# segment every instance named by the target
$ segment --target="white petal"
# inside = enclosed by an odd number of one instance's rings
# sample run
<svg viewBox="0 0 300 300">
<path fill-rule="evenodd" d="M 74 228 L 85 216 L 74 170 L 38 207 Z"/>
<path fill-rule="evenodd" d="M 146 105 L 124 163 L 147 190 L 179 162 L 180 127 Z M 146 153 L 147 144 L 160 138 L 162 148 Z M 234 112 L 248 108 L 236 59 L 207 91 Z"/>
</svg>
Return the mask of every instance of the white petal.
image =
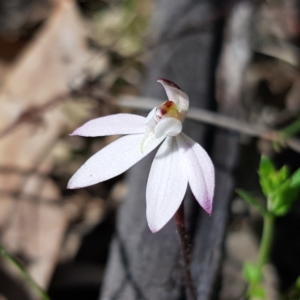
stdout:
<svg viewBox="0 0 300 300">
<path fill-rule="evenodd" d="M 162 79 L 157 80 L 157 82 L 161 83 L 163 86 L 166 92 L 168 99 L 174 102 L 175 102 L 181 117 L 182 122 L 188 110 L 189 106 L 189 99 L 186 93 L 185 93 L 174 83 L 168 80 L 164 79 L 160 78 Z"/>
<path fill-rule="evenodd" d="M 203 208 L 210 215 L 212 211 L 212 205 L 214 193 L 215 179 L 214 171 L 214 167 L 210 158 L 204 149 L 200 145 L 190 138 L 183 133 L 176 137 L 177 142 L 182 159 L 185 160 L 186 170 L 188 176 L 188 180 L 192 191 L 196 199 Z"/>
<path fill-rule="evenodd" d="M 137 135 L 130 135 L 122 137 L 98 152 L 85 162 L 77 172 L 73 175 L 68 184 L 68 188 L 73 189 L 89 186 L 112 178 L 124 172 L 144 157 L 162 142 L 163 139 L 153 139 L 142 154 L 141 149 L 141 145 L 143 138 L 143 134 L 139 134 Z"/>
<path fill-rule="evenodd" d="M 86 123 L 82 126 L 75 130 L 71 135 L 73 136 L 75 135 L 92 137 L 99 136 L 103 136 L 119 134 L 130 134 L 143 133 L 145 130 L 144 123 L 146 118 L 138 115 L 128 114 L 117 114 L 113 115 L 107 116 L 92 120 Z"/>
<path fill-rule="evenodd" d="M 177 145 L 175 139 L 171 137 L 167 137 L 165 141 L 159 149 L 152 164 L 148 180 L 146 192 L 147 213 L 147 219 L 149 227 L 152 232 L 158 232 L 172 217 L 175 214 L 183 200 L 187 187 L 187 177 L 181 169 L 182 167 L 177 149 Z"/>
<path fill-rule="evenodd" d="M 150 143 L 151 145 L 152 140 L 157 138 L 155 136 L 153 132 L 148 129 L 147 128 L 143 138 L 141 145 L 141 152 L 143 153 L 148 146 Z"/>
<path fill-rule="evenodd" d="M 159 138 L 163 136 L 175 136 L 179 134 L 182 130 L 182 124 L 178 119 L 172 118 L 164 118 L 166 119 L 161 119 L 156 125 L 154 131 L 156 137 Z"/>
<path fill-rule="evenodd" d="M 156 116 L 157 107 L 156 107 L 152 109 L 146 118 L 144 122 L 144 125 L 148 127 L 147 128 L 152 130 L 155 126 L 156 124 L 156 120 L 155 116 Z"/>
</svg>

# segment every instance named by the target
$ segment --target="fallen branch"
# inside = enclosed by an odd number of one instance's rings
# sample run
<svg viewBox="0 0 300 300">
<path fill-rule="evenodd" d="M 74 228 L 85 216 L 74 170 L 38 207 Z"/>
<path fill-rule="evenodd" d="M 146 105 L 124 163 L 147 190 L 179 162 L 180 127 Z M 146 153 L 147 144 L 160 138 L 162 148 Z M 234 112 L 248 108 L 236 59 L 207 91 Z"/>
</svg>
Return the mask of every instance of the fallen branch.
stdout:
<svg viewBox="0 0 300 300">
<path fill-rule="evenodd" d="M 287 146 L 295 151 L 300 153 L 300 140 L 295 138 L 289 138 L 285 139 L 281 131 L 278 131 L 270 129 L 261 125 L 252 124 L 247 122 L 229 117 L 203 109 L 198 108 L 190 107 L 187 116 L 187 118 L 198 121 L 215 126 L 221 127 L 226 129 L 231 130 L 251 136 L 256 137 L 275 142 L 279 143 L 284 146 Z M 153 98 L 132 96 L 120 96 L 117 101 L 116 104 L 121 107 L 125 107 L 144 110 L 149 110 L 155 107 L 160 105 L 162 101 Z"/>
</svg>

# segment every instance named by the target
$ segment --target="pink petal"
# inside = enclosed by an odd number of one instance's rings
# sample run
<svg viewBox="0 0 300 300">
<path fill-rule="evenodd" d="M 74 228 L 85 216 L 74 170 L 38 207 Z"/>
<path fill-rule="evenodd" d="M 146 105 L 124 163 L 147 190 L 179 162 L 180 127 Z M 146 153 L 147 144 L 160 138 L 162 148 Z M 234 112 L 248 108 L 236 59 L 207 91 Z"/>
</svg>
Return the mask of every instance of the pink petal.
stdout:
<svg viewBox="0 0 300 300">
<path fill-rule="evenodd" d="M 141 144 L 144 136 L 142 133 L 137 135 L 130 135 L 122 137 L 98 152 L 85 162 L 77 172 L 73 175 L 68 184 L 68 189 L 74 189 L 89 186 L 112 178 L 124 172 L 148 154 L 162 142 L 163 138 L 159 139 L 152 139 L 147 146 L 143 153 L 141 151 Z"/>
<path fill-rule="evenodd" d="M 112 135 L 119 134 L 132 134 L 141 133 L 145 132 L 144 121 L 145 123 L 146 118 L 138 115 L 128 114 L 114 114 L 116 115 L 111 115 L 95 119 L 88 122 L 74 131 L 70 136 L 75 136 L 75 135 L 91 137 Z"/>
<path fill-rule="evenodd" d="M 181 171 L 182 166 L 179 157 L 176 141 L 173 137 L 167 137 L 165 141 L 159 149 L 152 164 L 148 180 L 146 192 L 146 196 L 147 210 L 146 214 L 149 227 L 152 232 L 158 232 L 172 217 L 175 214 L 183 200 L 187 187 L 187 177 L 184 172 Z"/>
<path fill-rule="evenodd" d="M 186 93 L 185 93 L 174 83 L 166 79 L 161 78 L 156 81 L 162 84 L 166 92 L 168 99 L 174 102 L 179 110 L 181 117 L 182 122 L 188 110 L 189 106 L 189 99 Z"/>
<path fill-rule="evenodd" d="M 182 124 L 178 119 L 172 118 L 167 118 L 160 120 L 156 125 L 154 131 L 156 137 L 159 138 L 163 136 L 175 136 L 179 134 L 182 130 Z"/>
<path fill-rule="evenodd" d="M 181 159 L 185 160 L 186 170 L 188 178 L 189 183 L 192 191 L 196 199 L 203 208 L 210 215 L 212 211 L 212 205 L 214 193 L 215 179 L 214 171 L 214 167 L 210 158 L 204 149 L 200 145 L 190 138 L 183 133 L 176 137 L 176 138 L 181 156 Z"/>
</svg>

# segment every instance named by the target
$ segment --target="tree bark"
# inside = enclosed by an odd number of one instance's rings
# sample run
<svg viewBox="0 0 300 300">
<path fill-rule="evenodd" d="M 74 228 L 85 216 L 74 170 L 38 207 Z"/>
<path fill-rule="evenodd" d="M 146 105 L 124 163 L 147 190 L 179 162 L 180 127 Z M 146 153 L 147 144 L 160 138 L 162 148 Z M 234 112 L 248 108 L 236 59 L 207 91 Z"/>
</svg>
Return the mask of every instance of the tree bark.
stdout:
<svg viewBox="0 0 300 300">
<path fill-rule="evenodd" d="M 160 232 L 152 235 L 146 223 L 145 193 L 147 180 L 154 152 L 128 171 L 127 182 L 129 189 L 129 194 L 120 209 L 118 217 L 115 237 L 112 243 L 109 261 L 100 299 L 105 300 L 119 299 L 130 300 L 168 300 L 185 299 L 181 252 L 174 220 L 170 221 Z M 225 1 L 199 0 L 162 0 L 155 3 L 152 21 L 150 41 L 150 52 L 151 56 L 148 66 L 148 78 L 143 94 L 166 100 L 165 92 L 156 80 L 161 77 L 166 78 L 176 83 L 190 96 L 190 106 L 217 109 L 214 95 L 215 83 L 215 74 L 222 34 Z M 198 298 L 202 300 L 210 299 L 213 289 L 216 284 L 221 263 L 224 236 L 228 213 L 228 206 L 234 187 L 233 171 L 237 162 L 238 150 L 238 136 L 227 131 L 210 128 L 196 122 L 185 120 L 183 131 L 199 143 L 211 153 L 216 169 L 216 187 L 213 213 L 210 218 L 200 208 L 189 190 L 185 198 L 186 219 L 193 245 L 192 262 L 192 272 L 197 290 Z"/>
</svg>

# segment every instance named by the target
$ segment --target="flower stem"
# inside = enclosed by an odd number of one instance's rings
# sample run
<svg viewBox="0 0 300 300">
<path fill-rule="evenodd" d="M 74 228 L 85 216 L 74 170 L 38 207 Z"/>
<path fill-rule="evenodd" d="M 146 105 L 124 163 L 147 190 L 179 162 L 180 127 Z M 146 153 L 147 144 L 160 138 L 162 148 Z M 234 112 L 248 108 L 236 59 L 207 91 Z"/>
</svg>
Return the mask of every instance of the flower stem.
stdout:
<svg viewBox="0 0 300 300">
<path fill-rule="evenodd" d="M 187 237 L 187 233 L 185 225 L 184 210 L 183 202 L 175 214 L 175 220 L 177 228 L 177 230 L 180 240 L 183 257 L 184 263 L 184 272 L 186 287 L 187 299 L 192 300 L 197 300 L 196 292 L 195 289 L 190 269 L 190 245 Z"/>
<path fill-rule="evenodd" d="M 256 294 L 252 294 L 252 292 L 256 290 L 257 287 L 262 285 L 263 273 L 263 268 L 265 265 L 269 260 L 271 248 L 273 240 L 274 230 L 274 215 L 273 215 L 269 213 L 264 215 L 263 231 L 260 246 L 258 264 L 257 262 L 257 267 L 258 275 L 256 279 L 250 283 L 248 291 L 249 299 L 257 299 L 257 295 Z M 260 298 L 265 299 L 265 295 Z"/>
<path fill-rule="evenodd" d="M 264 216 L 263 234 L 262 235 L 259 257 L 258 266 L 261 271 L 263 267 L 267 262 L 268 262 L 272 243 L 273 239 L 274 229 L 274 216 L 269 214 L 268 214 Z"/>
</svg>

